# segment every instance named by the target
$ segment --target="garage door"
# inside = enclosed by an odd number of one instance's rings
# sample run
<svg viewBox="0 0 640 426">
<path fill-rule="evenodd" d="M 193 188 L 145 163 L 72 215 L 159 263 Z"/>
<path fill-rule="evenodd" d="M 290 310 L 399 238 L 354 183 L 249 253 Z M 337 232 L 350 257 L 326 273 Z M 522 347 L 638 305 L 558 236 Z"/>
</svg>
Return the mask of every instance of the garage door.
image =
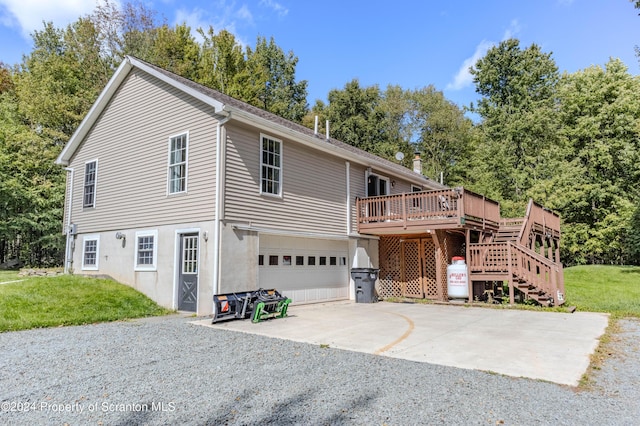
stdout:
<svg viewBox="0 0 640 426">
<path fill-rule="evenodd" d="M 259 286 L 263 288 L 275 288 L 291 299 L 293 303 L 310 303 L 345 299 L 349 298 L 348 241 L 304 238 L 269 235 L 260 235 L 259 260 Z"/>
</svg>

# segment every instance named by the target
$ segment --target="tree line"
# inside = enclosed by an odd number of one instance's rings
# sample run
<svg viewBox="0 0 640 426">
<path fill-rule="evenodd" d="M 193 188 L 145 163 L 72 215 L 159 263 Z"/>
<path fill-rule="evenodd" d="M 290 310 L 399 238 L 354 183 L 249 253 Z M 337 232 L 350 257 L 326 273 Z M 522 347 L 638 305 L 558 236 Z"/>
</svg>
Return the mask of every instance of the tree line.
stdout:
<svg viewBox="0 0 640 426">
<path fill-rule="evenodd" d="M 422 88 L 363 86 L 355 79 L 328 93 L 326 102 L 318 100 L 310 107 L 307 101 L 307 81 L 296 79 L 297 56 L 280 48 L 273 38 L 258 37 L 253 46 L 243 46 L 230 31 L 198 28 L 194 32 L 185 23 L 171 26 L 139 2 L 120 5 L 105 0 L 90 14 L 61 29 L 48 22 L 32 34 L 34 47 L 17 65 L 0 64 L 0 265 L 14 258 L 33 266 L 61 264 L 64 247 L 61 232 L 65 185 L 64 171 L 53 162 L 124 57 L 131 55 L 313 129 L 315 118 L 331 121 L 331 136 L 393 161 L 398 150 L 404 153 L 407 167 L 414 151 L 423 154 L 425 175 L 451 186 L 461 185 L 499 201 L 504 216 L 522 216 L 529 197 L 559 213 L 563 221 L 562 258 L 568 264 L 595 263 L 640 264 L 640 77 L 631 75 L 625 65 L 617 59 L 573 73 L 560 73 L 551 54 L 544 52 L 535 44 L 523 48 L 517 39 L 506 40 L 489 50 L 470 70 L 480 99 L 477 104 L 460 108 L 430 84 Z"/>
</svg>

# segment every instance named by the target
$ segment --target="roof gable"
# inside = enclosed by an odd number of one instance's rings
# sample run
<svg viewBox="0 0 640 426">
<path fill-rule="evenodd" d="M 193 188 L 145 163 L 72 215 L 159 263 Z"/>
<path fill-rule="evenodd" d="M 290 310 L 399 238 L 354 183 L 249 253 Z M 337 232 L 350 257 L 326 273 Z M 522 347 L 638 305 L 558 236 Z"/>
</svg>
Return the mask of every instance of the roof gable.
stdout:
<svg viewBox="0 0 640 426">
<path fill-rule="evenodd" d="M 276 129 L 299 142 L 352 161 L 384 170 L 394 175 L 401 176 L 426 185 L 434 189 L 445 188 L 445 186 L 416 173 L 402 166 L 333 138 L 326 138 L 303 126 L 204 86 L 131 56 L 127 56 L 115 72 L 97 99 L 56 160 L 56 164 L 68 165 L 75 152 L 79 147 L 116 92 L 133 68 L 138 68 L 171 86 L 213 107 L 216 113 L 230 116 L 234 119 L 268 128 Z"/>
</svg>

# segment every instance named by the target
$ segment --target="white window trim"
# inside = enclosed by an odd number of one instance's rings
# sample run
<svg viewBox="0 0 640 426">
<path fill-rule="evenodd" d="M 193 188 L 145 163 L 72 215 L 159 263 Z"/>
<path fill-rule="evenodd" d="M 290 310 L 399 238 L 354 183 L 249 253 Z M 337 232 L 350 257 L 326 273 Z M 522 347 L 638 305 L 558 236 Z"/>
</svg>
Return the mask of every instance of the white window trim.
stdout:
<svg viewBox="0 0 640 426">
<path fill-rule="evenodd" d="M 134 264 L 134 271 L 157 271 L 157 261 L 158 239 L 158 230 L 146 230 L 144 231 L 137 231 L 135 234 Z M 140 237 L 145 237 L 148 236 L 154 236 L 153 255 L 153 260 L 152 264 L 148 265 L 138 265 L 138 259 L 139 241 L 138 241 Z"/>
<path fill-rule="evenodd" d="M 385 183 L 385 188 L 386 196 L 389 196 L 391 191 L 390 180 L 390 178 L 373 172 L 368 172 L 368 170 L 365 174 L 365 185 L 366 196 L 368 197 L 377 196 L 379 195 L 375 195 L 369 194 L 369 187 L 368 183 L 367 183 L 370 176 L 374 176 L 375 177 L 380 181 L 384 181 Z"/>
<path fill-rule="evenodd" d="M 95 271 L 99 270 L 100 246 L 100 234 L 91 234 L 83 236 L 82 243 L 82 270 L 90 270 Z M 91 241 L 96 240 L 96 265 L 85 265 L 85 250 L 86 244 L 85 246 L 86 241 Z"/>
<path fill-rule="evenodd" d="M 185 194 L 188 192 L 189 158 L 190 140 L 190 136 L 189 131 L 185 131 L 169 136 L 167 146 L 168 144 L 167 153 L 167 181 L 166 192 L 167 196 L 173 196 L 181 194 Z M 177 192 L 171 192 L 171 143 L 172 139 L 182 136 L 186 136 L 185 165 L 185 187 L 183 191 Z"/>
<path fill-rule="evenodd" d="M 420 186 L 416 186 L 418 185 L 411 184 L 411 189 L 410 187 L 411 192 L 421 192 L 425 190 Z"/>
<path fill-rule="evenodd" d="M 260 174 L 259 187 L 260 195 L 268 196 L 278 198 L 283 198 L 283 157 L 284 145 L 281 139 L 271 136 L 267 134 L 261 133 L 259 141 L 260 165 Z M 280 144 L 280 165 L 278 169 L 279 171 L 279 190 L 278 194 L 271 193 L 262 191 L 263 172 L 263 139 L 265 138 L 272 140 Z"/>
<path fill-rule="evenodd" d="M 99 164 L 98 159 L 95 159 L 86 161 L 84 167 L 83 171 L 82 186 L 82 205 L 81 203 L 83 209 L 95 209 L 97 205 L 97 196 L 98 180 L 98 176 Z M 94 185 L 93 206 L 85 206 L 84 203 L 85 190 L 86 178 L 86 165 L 93 162 L 95 162 L 95 174 Z"/>
</svg>

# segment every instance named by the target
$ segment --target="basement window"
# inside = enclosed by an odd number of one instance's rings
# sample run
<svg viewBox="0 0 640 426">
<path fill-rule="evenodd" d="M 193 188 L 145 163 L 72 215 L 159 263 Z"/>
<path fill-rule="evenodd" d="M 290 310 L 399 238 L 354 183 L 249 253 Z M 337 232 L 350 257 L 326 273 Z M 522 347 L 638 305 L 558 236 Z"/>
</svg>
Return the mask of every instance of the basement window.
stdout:
<svg viewBox="0 0 640 426">
<path fill-rule="evenodd" d="M 157 265 L 156 261 L 157 257 L 157 247 L 158 233 L 155 231 L 142 231 L 136 232 L 135 261 L 135 271 L 153 271 L 157 270 Z"/>
<path fill-rule="evenodd" d="M 85 270 L 98 270 L 99 262 L 99 243 L 100 239 L 99 235 L 88 235 L 83 238 L 82 269 Z"/>
</svg>

